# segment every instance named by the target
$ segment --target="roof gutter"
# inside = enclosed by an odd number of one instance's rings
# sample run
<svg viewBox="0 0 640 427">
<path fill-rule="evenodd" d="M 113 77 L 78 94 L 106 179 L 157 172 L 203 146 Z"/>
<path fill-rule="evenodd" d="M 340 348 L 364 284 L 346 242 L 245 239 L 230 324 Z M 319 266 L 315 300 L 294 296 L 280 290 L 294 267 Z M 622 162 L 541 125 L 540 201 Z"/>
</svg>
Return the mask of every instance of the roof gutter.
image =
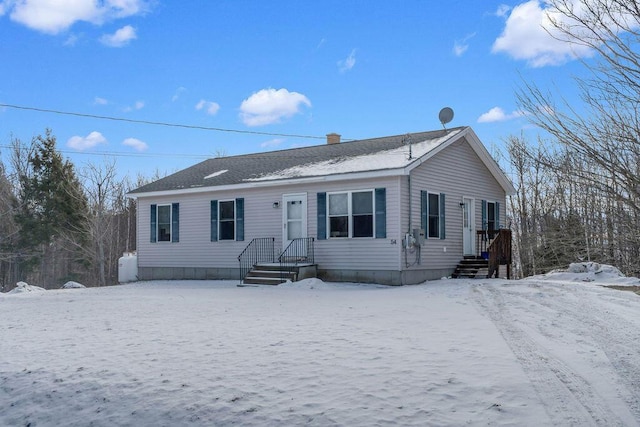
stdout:
<svg viewBox="0 0 640 427">
<path fill-rule="evenodd" d="M 169 196 L 178 195 L 207 193 L 223 191 L 248 189 L 268 187 L 274 187 L 321 182 L 328 182 L 343 181 L 346 179 L 368 179 L 381 177 L 400 176 L 407 174 L 406 168 L 396 168 L 392 169 L 362 172 L 355 172 L 323 176 L 305 177 L 276 180 L 254 181 L 249 181 L 239 184 L 233 184 L 217 186 L 197 186 L 167 190 L 132 193 L 127 193 L 126 197 L 134 199 L 149 197 Z"/>
</svg>

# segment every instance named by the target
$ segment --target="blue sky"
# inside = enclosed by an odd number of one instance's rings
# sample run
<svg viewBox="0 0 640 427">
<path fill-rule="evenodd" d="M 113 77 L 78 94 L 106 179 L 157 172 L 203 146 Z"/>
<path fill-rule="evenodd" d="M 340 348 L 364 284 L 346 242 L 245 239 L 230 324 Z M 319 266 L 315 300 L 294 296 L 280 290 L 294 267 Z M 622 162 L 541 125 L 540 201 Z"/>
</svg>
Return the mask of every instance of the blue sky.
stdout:
<svg viewBox="0 0 640 427">
<path fill-rule="evenodd" d="M 58 140 L 58 148 L 79 167 L 114 156 L 121 175 L 174 172 L 216 154 L 232 155 L 324 143 L 325 134 L 336 131 L 345 139 L 359 139 L 441 128 L 437 114 L 442 107 L 451 107 L 456 114 L 449 126 L 471 125 L 490 151 L 500 149 L 508 135 L 537 135 L 517 108 L 514 91 L 526 80 L 573 100 L 572 78 L 583 70 L 577 59 L 592 53 L 556 41 L 545 32 L 545 5 L 537 1 L 498 2 L 470 0 L 435 2 L 420 0 L 386 1 L 267 1 L 57 0 L 0 0 L 0 104 L 124 119 L 108 120 L 0 106 L 0 153 L 6 162 L 11 136 L 26 141 L 50 128 Z M 179 124 L 185 127 L 151 125 L 140 122 Z"/>
</svg>

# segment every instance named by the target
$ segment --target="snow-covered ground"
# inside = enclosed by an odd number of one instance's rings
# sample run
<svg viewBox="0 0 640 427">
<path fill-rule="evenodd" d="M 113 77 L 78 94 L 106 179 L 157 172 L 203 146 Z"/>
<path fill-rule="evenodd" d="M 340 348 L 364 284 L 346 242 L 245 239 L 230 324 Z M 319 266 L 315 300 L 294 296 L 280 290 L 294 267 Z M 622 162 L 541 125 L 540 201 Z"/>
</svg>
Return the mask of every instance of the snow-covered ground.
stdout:
<svg viewBox="0 0 640 427">
<path fill-rule="evenodd" d="M 561 272 L 518 281 L 492 280 L 443 280 L 405 287 L 324 283 L 315 279 L 269 288 L 239 288 L 231 281 L 146 282 L 107 288 L 81 288 L 0 295 L 0 425 L 33 426 L 195 425 L 292 426 L 296 425 L 351 426 L 575 425 L 640 426 L 640 295 L 607 288 L 601 284 L 639 285 L 638 279 L 619 278 L 614 269 L 587 267 L 584 272 Z"/>
</svg>

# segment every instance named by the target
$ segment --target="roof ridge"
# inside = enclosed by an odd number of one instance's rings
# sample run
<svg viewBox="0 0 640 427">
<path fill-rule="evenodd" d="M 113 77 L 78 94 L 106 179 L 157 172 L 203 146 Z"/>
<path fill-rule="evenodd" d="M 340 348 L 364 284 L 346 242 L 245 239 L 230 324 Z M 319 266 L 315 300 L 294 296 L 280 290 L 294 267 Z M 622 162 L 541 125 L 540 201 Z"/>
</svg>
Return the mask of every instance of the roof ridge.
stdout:
<svg viewBox="0 0 640 427">
<path fill-rule="evenodd" d="M 256 152 L 209 158 L 204 160 L 203 163 L 209 160 L 225 158 L 228 159 L 243 157 L 258 157 L 265 154 L 277 154 L 285 152 L 308 150 L 312 148 L 327 147 L 338 147 L 343 144 L 361 143 L 392 139 L 404 137 L 408 135 L 429 134 L 434 134 L 442 132 L 446 132 L 448 133 L 466 128 L 467 126 L 459 126 L 459 127 L 440 129 L 436 130 L 413 132 L 409 132 L 400 134 L 376 137 L 360 139 L 352 139 L 344 141 L 338 144 L 330 144 L 324 143 L 300 147 L 294 147 L 260 152 Z"/>
<path fill-rule="evenodd" d="M 360 172 L 396 168 L 400 165 L 406 166 L 406 157 L 408 150 L 406 136 L 411 136 L 411 145 L 415 148 L 413 154 L 419 157 L 448 140 L 468 127 L 463 127 L 409 133 L 351 141 L 338 144 L 324 144 L 238 155 L 209 158 L 189 167 L 131 191 L 130 193 L 136 193 L 198 187 L 213 187 L 259 181 L 288 179 L 297 176 L 307 176 L 332 175 L 350 172 Z M 223 174 L 215 173 L 222 170 L 228 170 Z"/>
</svg>

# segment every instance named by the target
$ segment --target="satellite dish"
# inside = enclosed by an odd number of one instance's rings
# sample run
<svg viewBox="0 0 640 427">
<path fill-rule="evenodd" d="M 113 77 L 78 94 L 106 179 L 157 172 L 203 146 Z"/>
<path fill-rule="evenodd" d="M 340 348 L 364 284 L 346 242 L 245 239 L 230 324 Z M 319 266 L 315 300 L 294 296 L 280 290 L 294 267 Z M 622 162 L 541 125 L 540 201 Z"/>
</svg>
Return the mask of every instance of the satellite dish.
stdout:
<svg viewBox="0 0 640 427">
<path fill-rule="evenodd" d="M 439 115 L 439 119 L 442 125 L 446 128 L 445 125 L 450 122 L 453 119 L 454 113 L 452 109 L 448 107 L 445 107 L 440 110 Z"/>
</svg>

